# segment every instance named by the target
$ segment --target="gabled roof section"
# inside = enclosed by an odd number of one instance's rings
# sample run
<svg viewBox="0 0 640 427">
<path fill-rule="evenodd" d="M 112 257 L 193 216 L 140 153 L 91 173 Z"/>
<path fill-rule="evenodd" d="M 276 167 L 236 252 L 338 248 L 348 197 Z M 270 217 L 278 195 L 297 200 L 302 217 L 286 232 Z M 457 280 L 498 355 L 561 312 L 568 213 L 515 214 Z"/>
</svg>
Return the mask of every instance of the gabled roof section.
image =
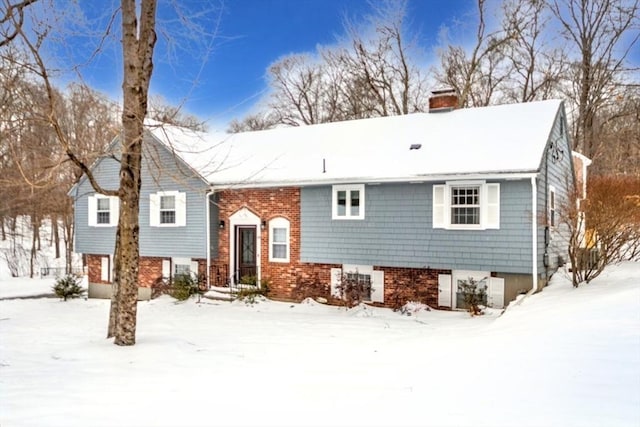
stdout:
<svg viewBox="0 0 640 427">
<path fill-rule="evenodd" d="M 557 112 L 563 103 L 559 100 L 463 109 L 439 113 L 424 113 L 378 118 L 233 134 L 195 132 L 172 126 L 153 127 L 149 130 L 212 185 L 217 187 L 242 186 L 298 185 L 315 183 L 405 181 L 437 179 L 444 176 L 520 174 L 537 173 Z"/>
</svg>

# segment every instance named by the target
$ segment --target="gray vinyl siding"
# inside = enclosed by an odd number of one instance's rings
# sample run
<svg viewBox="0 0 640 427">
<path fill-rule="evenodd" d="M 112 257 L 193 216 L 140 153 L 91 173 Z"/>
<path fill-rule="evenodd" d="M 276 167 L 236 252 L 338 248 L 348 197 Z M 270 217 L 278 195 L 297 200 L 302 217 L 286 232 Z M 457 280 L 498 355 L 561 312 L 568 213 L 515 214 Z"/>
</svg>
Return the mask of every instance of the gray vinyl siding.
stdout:
<svg viewBox="0 0 640 427">
<path fill-rule="evenodd" d="M 143 162 L 139 220 L 140 228 L 140 256 L 159 257 L 175 257 L 206 258 L 206 203 L 205 195 L 208 188 L 207 184 L 182 163 L 178 161 L 160 144 L 148 137 L 145 147 Z M 114 251 L 116 227 L 88 227 L 88 196 L 95 194 L 88 181 L 84 179 L 76 187 L 74 196 L 77 197 L 75 214 L 76 226 L 76 251 L 91 254 L 110 254 Z M 180 191 L 186 193 L 186 227 L 150 227 L 150 195 L 159 191 Z M 94 174 L 99 182 L 112 190 L 118 187 L 119 163 L 113 159 L 105 158 L 94 169 Z M 211 241 L 211 247 L 217 248 L 217 241 Z M 213 210 L 218 208 L 212 204 Z"/>
<path fill-rule="evenodd" d="M 375 265 L 379 266 L 498 271 L 508 273 L 531 273 L 532 246 L 531 241 L 531 186 L 529 180 L 513 181 L 490 181 L 500 183 L 500 230 L 449 230 L 432 228 L 432 183 L 366 185 L 365 190 L 365 220 L 331 220 L 332 186 L 306 187 L 301 190 L 301 261 L 322 263 Z"/>
<path fill-rule="evenodd" d="M 574 175 L 572 159 L 572 153 L 568 136 L 568 130 L 564 109 L 560 108 L 549 137 L 549 143 L 541 160 L 540 172 L 538 182 L 537 207 L 538 215 L 538 271 L 548 276 L 558 267 L 560 258 L 568 260 L 568 235 L 567 228 L 560 220 L 559 216 L 561 206 L 567 203 L 567 198 L 574 183 Z M 556 226 L 550 229 L 549 247 L 545 247 L 545 229 L 548 212 L 548 197 L 550 185 L 554 187 L 556 192 Z M 558 145 L 563 154 L 554 162 L 552 158 L 552 143 Z M 548 254 L 549 263 L 548 268 L 544 266 L 544 256 L 545 250 Z M 565 128 L 561 133 L 561 126 Z"/>
</svg>

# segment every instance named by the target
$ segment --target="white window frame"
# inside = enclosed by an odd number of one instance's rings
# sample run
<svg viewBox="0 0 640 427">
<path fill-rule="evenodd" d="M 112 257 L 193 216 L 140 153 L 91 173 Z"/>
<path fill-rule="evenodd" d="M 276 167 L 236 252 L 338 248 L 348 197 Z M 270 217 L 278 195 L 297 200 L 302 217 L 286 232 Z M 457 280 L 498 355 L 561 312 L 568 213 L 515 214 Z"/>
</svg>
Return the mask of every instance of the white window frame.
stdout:
<svg viewBox="0 0 640 427">
<path fill-rule="evenodd" d="M 455 230 L 475 230 L 500 229 L 500 183 L 488 183 L 483 180 L 474 180 L 472 181 L 447 181 L 445 184 L 433 185 L 433 197 L 432 201 L 433 217 L 433 228 L 439 228 Z M 479 192 L 480 204 L 479 208 L 480 219 L 479 224 L 452 224 L 452 188 L 479 187 Z"/>
<path fill-rule="evenodd" d="M 280 217 L 269 220 L 269 261 L 272 262 L 286 263 L 290 262 L 290 222 L 287 218 Z M 277 258 L 274 254 L 274 245 L 284 245 L 286 256 L 283 258 Z M 274 241 L 275 235 L 275 229 L 285 229 L 285 242 L 278 242 Z"/>
<path fill-rule="evenodd" d="M 338 287 L 344 275 L 351 273 L 356 273 L 363 275 L 369 275 L 371 279 L 371 299 L 364 302 L 373 302 L 384 303 L 384 271 L 380 270 L 374 270 L 373 265 L 361 265 L 343 264 L 341 268 L 331 268 L 331 274 L 330 291 L 332 296 L 336 297 L 340 297 L 340 292 L 338 291 Z"/>
<path fill-rule="evenodd" d="M 161 226 L 165 226 L 174 225 L 177 223 L 176 210 L 177 212 L 176 205 L 176 195 L 159 195 L 159 222 Z M 163 212 L 173 212 L 173 221 L 169 222 L 163 222 Z M 173 198 L 173 208 L 169 209 L 170 208 L 163 208 L 163 200 L 168 200 L 169 198 Z"/>
<path fill-rule="evenodd" d="M 150 194 L 149 199 L 150 203 L 149 204 L 150 209 L 149 213 L 150 217 L 149 222 L 151 227 L 182 227 L 186 226 L 186 193 L 177 191 L 162 191 Z M 175 212 L 175 223 L 161 223 L 160 219 L 161 215 L 161 198 L 166 196 L 174 196 L 175 206 L 174 204 Z"/>
<path fill-rule="evenodd" d="M 350 184 L 348 185 L 334 185 L 332 188 L 332 220 L 363 220 L 365 217 L 365 184 Z M 351 215 L 351 192 L 355 191 L 359 192 L 359 211 L 358 215 Z M 338 192 L 340 192 L 345 190 L 346 195 L 345 215 L 338 215 Z"/>
<path fill-rule="evenodd" d="M 88 197 L 88 225 L 91 227 L 113 227 L 118 224 L 119 214 L 119 198 L 115 196 L 107 196 L 100 194 L 96 194 Z M 105 200 L 105 199 L 109 200 L 109 223 L 98 223 L 98 200 Z"/>
<path fill-rule="evenodd" d="M 555 188 L 553 185 L 549 185 L 549 190 L 548 195 L 549 199 L 548 210 L 548 224 L 551 229 L 556 228 L 557 224 L 557 193 Z"/>
</svg>

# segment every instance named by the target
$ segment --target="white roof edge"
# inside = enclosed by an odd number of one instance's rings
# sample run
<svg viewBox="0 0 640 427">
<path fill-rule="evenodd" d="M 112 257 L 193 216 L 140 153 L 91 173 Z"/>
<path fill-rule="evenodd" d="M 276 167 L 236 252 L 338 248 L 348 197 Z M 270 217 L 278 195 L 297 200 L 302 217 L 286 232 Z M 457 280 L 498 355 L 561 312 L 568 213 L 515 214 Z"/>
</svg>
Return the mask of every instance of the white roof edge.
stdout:
<svg viewBox="0 0 640 427">
<path fill-rule="evenodd" d="M 490 180 L 501 179 L 505 180 L 524 179 L 529 179 L 538 175 L 537 171 L 529 172 L 499 173 L 448 174 L 390 178 L 373 178 L 369 177 L 342 179 L 337 179 L 289 181 L 268 182 L 224 183 L 210 184 L 211 190 L 242 189 L 284 187 L 297 187 L 326 185 L 363 183 L 368 184 L 397 183 L 415 183 L 432 182 L 452 180 L 454 178 L 461 181 L 466 180 L 477 180 L 481 179 Z"/>
</svg>

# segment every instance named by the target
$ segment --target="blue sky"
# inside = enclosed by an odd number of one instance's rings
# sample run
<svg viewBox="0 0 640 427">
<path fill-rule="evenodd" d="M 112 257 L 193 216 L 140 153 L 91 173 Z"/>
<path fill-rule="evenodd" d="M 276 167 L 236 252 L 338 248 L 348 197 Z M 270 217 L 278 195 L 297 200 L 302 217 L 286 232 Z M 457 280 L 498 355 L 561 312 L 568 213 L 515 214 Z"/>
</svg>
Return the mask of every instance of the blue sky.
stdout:
<svg viewBox="0 0 640 427">
<path fill-rule="evenodd" d="M 178 37 L 180 44 L 168 50 L 166 38 L 161 34 L 155 53 L 155 66 L 151 92 L 162 96 L 171 104 L 184 104 L 184 110 L 209 121 L 211 127 L 225 126 L 231 119 L 243 117 L 259 99 L 266 88 L 265 72 L 268 66 L 280 57 L 289 53 L 312 52 L 319 45 L 331 45 L 343 34 L 343 20 L 346 15 L 356 21 L 371 10 L 367 0 L 226 0 L 221 12 L 217 35 L 213 40 L 204 37 L 200 40 L 183 41 Z M 412 31 L 420 35 L 419 43 L 425 50 L 426 62 L 432 56 L 440 28 L 470 15 L 474 10 L 474 0 L 409 0 L 408 16 Z M 116 32 L 97 58 L 82 70 L 82 76 L 89 85 L 116 99 L 120 98 L 121 74 L 119 36 Z M 217 1 L 192 0 L 183 3 L 186 10 L 194 11 L 220 5 Z M 158 19 L 173 29 L 180 28 L 165 20 L 170 17 L 161 6 Z M 214 18 L 218 15 L 215 11 L 204 24 L 208 32 L 212 32 L 216 24 Z M 212 47 L 211 53 L 203 60 L 202 55 L 208 45 Z M 105 22 L 105 14 L 99 21 Z M 89 15 L 93 11 L 83 11 Z"/>
</svg>

